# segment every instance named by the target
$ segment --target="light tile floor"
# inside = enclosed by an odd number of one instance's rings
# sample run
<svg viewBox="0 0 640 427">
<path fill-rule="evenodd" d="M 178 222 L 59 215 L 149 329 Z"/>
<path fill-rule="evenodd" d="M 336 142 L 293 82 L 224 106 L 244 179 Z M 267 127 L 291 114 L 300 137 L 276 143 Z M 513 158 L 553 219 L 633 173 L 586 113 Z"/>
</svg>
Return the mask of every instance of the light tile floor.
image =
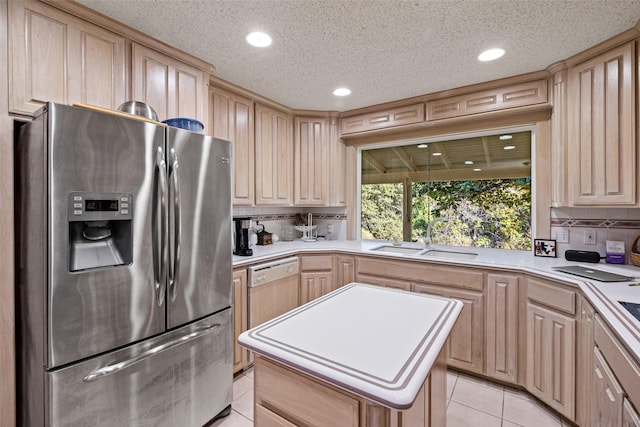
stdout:
<svg viewBox="0 0 640 427">
<path fill-rule="evenodd" d="M 460 373 L 453 371 L 447 371 L 447 427 L 563 427 L 571 425 L 562 421 L 560 417 L 524 392 Z M 253 423 L 253 370 L 249 369 L 234 379 L 232 411 L 229 416 L 214 423 L 211 427 L 251 427 Z"/>
</svg>

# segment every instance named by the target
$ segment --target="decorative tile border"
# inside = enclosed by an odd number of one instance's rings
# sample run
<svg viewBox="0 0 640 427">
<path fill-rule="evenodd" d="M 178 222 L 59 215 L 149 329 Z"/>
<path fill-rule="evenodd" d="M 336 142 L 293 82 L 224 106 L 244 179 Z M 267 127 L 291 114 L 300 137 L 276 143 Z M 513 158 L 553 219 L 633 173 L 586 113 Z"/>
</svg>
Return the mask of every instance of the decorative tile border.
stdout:
<svg viewBox="0 0 640 427">
<path fill-rule="evenodd" d="M 600 219 L 584 219 L 562 218 L 551 219 L 551 226 L 574 227 L 604 228 L 624 229 L 633 228 L 640 228 L 640 220 L 620 219 L 622 220 L 608 219 L 604 220 Z"/>
<path fill-rule="evenodd" d="M 308 213 L 301 214 L 279 213 L 277 214 L 273 214 L 245 215 L 255 221 L 274 221 L 291 220 L 295 219 L 300 214 L 303 218 L 307 217 Z M 339 214 L 325 214 L 327 213 L 319 214 L 313 213 L 313 220 L 347 220 L 347 215 L 343 213 Z"/>
</svg>

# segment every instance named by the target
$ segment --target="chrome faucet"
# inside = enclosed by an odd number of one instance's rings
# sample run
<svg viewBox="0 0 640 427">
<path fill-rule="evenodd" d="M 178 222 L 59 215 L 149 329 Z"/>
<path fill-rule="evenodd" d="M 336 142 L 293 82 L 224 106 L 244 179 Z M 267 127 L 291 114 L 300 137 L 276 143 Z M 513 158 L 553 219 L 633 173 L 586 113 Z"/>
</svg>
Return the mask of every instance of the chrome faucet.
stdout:
<svg viewBox="0 0 640 427">
<path fill-rule="evenodd" d="M 428 223 L 426 234 L 426 238 L 424 239 L 425 247 L 425 248 L 429 249 L 432 243 L 431 232 L 432 234 L 432 228 L 435 223 L 442 222 L 446 222 L 450 221 L 447 218 L 443 217 L 439 217 L 432 220 Z"/>
</svg>

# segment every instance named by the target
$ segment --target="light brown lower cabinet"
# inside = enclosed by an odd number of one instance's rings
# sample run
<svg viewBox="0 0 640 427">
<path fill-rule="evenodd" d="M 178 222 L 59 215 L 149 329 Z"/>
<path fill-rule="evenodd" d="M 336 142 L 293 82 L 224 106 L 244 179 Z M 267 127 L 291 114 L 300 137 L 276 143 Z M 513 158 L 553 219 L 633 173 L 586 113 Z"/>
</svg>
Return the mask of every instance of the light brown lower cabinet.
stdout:
<svg viewBox="0 0 640 427">
<path fill-rule="evenodd" d="M 640 366 L 630 355 L 615 335 L 611 331 L 599 314 L 596 313 L 594 323 L 594 368 L 592 394 L 592 427 L 609 426 L 640 426 L 638 413 L 636 408 L 640 405 Z"/>
<path fill-rule="evenodd" d="M 595 346 L 593 350 L 594 354 L 593 389 L 595 396 L 593 400 L 593 411 L 592 426 L 597 427 L 616 426 L 620 425 L 621 421 L 624 392 L 598 348 Z"/>
<path fill-rule="evenodd" d="M 233 271 L 232 287 L 233 333 L 234 340 L 233 351 L 233 373 L 241 371 L 247 366 L 248 360 L 247 350 L 241 347 L 238 342 L 238 336 L 243 332 L 247 330 L 247 321 L 248 317 L 247 308 L 247 269 L 243 269 Z"/>
<path fill-rule="evenodd" d="M 528 302 L 527 306 L 526 361 L 526 387 L 529 392 L 569 419 L 574 419 L 575 413 L 575 320 L 571 317 L 559 313 L 538 305 Z"/>
<path fill-rule="evenodd" d="M 442 351 L 411 408 L 403 411 L 395 411 L 321 381 L 260 356 L 255 358 L 254 385 L 254 422 L 257 427 L 323 426 L 358 427 L 391 427 L 444 426 L 446 415 L 446 367 Z"/>
<path fill-rule="evenodd" d="M 592 424 L 592 417 L 593 409 L 592 400 L 594 385 L 593 380 L 594 374 L 594 327 L 595 311 L 585 297 L 580 296 L 579 315 L 577 320 L 576 341 L 576 412 L 575 423 L 582 427 L 590 427 Z"/>
<path fill-rule="evenodd" d="M 300 305 L 304 304 L 328 293 L 335 289 L 334 268 L 332 255 L 305 255 L 300 257 Z"/>
<path fill-rule="evenodd" d="M 447 365 L 473 372 L 483 373 L 484 359 L 483 343 L 484 339 L 484 296 L 482 292 L 463 289 L 457 289 L 425 284 L 413 284 L 413 291 L 457 299 L 463 303 L 463 308 L 451 332 L 446 344 L 447 354 Z"/>
<path fill-rule="evenodd" d="M 633 406 L 627 398 L 623 398 L 622 419 L 622 427 L 640 427 L 640 415 Z"/>
<path fill-rule="evenodd" d="M 336 284 L 336 288 L 338 288 L 355 281 L 356 274 L 355 271 L 355 257 L 347 255 L 338 255 L 336 258 L 336 265 L 337 273 Z"/>
<path fill-rule="evenodd" d="M 514 275 L 489 273 L 487 277 L 486 335 L 486 357 L 487 361 L 486 374 L 491 377 L 512 383 L 517 383 L 518 332 L 518 276 Z"/>
</svg>

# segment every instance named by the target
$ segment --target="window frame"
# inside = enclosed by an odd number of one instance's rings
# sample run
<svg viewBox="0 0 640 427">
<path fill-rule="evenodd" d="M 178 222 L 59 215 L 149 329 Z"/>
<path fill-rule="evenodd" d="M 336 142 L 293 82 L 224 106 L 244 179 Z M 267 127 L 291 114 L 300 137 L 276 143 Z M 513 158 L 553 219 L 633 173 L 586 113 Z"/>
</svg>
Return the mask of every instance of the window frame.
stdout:
<svg viewBox="0 0 640 427">
<path fill-rule="evenodd" d="M 356 153 L 356 169 L 357 173 L 356 182 L 356 202 L 355 211 L 356 239 L 362 240 L 362 151 L 423 143 L 445 143 L 449 141 L 465 138 L 473 138 L 493 135 L 505 133 L 523 132 L 527 131 L 531 133 L 531 232 L 532 244 L 536 234 L 537 191 L 536 180 L 537 165 L 536 146 L 536 125 L 504 127 L 479 131 L 457 133 L 427 137 L 423 137 L 395 140 L 358 146 Z"/>
</svg>

